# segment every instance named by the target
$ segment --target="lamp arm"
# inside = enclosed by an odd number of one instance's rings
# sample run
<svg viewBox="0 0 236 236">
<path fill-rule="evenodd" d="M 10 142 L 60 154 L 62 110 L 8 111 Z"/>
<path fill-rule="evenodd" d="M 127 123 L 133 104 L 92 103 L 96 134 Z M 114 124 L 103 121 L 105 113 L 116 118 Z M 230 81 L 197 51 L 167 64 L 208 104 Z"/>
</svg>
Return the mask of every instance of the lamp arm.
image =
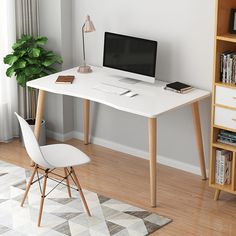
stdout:
<svg viewBox="0 0 236 236">
<path fill-rule="evenodd" d="M 82 35 L 83 49 L 83 61 L 84 67 L 86 64 L 85 51 L 85 44 L 84 35 L 84 31 L 85 23 L 82 27 Z"/>
</svg>

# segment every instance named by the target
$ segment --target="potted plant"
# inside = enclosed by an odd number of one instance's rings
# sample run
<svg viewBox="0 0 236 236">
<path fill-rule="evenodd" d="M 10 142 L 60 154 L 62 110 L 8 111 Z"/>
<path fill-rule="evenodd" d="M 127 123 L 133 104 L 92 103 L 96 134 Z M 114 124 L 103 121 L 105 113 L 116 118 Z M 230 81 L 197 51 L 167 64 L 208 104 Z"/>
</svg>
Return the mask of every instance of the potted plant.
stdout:
<svg viewBox="0 0 236 236">
<path fill-rule="evenodd" d="M 43 47 L 48 41 L 47 37 L 41 36 L 35 37 L 28 35 L 24 35 L 14 43 L 12 47 L 13 51 L 12 53 L 5 56 L 4 59 L 4 63 L 10 65 L 5 74 L 9 77 L 15 76 L 18 84 L 23 87 L 26 87 L 26 83 L 29 81 L 57 72 L 58 71 L 54 68 L 55 64 L 60 64 L 63 62 L 61 57 L 52 51 L 47 50 Z M 36 103 L 35 97 L 36 89 L 28 88 L 31 95 L 31 101 L 30 118 L 26 120 L 31 126 L 33 130 L 35 123 Z M 45 145 L 45 120 L 42 123 L 42 134 L 40 138 L 40 145 Z"/>
</svg>

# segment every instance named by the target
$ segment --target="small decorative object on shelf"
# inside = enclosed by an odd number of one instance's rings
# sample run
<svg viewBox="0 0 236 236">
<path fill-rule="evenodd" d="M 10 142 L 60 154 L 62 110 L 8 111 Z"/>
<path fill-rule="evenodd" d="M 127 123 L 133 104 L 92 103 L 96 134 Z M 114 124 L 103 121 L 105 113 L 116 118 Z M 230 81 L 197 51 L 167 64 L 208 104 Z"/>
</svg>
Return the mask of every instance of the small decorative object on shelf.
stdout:
<svg viewBox="0 0 236 236">
<path fill-rule="evenodd" d="M 231 9 L 230 19 L 230 23 L 229 32 L 233 34 L 236 34 L 236 9 Z"/>
</svg>

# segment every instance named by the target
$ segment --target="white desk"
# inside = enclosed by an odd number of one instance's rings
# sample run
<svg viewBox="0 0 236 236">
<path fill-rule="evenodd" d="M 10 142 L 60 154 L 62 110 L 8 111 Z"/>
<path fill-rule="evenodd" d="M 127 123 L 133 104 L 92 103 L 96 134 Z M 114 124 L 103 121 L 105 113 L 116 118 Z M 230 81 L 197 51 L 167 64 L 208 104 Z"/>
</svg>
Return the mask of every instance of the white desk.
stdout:
<svg viewBox="0 0 236 236">
<path fill-rule="evenodd" d="M 143 116 L 148 118 L 149 145 L 150 167 L 150 184 L 151 204 L 154 208 L 156 205 L 156 156 L 157 155 L 156 146 L 157 116 L 163 113 L 185 105 L 191 104 L 192 108 L 196 139 L 199 153 L 199 158 L 202 176 L 203 179 L 206 179 L 205 161 L 204 157 L 199 112 L 198 101 L 210 96 L 210 92 L 202 90 L 196 89 L 189 93 L 185 94 L 180 94 L 164 90 L 163 88 L 165 83 L 158 81 L 154 84 L 150 84 L 142 82 L 135 84 L 129 84 L 119 81 L 121 79 L 113 75 L 111 71 L 108 71 L 102 68 L 93 67 L 93 73 L 87 74 L 81 74 L 77 73 L 77 68 L 74 68 L 41 78 L 27 83 L 27 86 L 39 89 L 39 93 L 37 111 L 35 131 L 36 138 L 38 138 L 40 133 L 40 125 L 42 120 L 45 91 L 58 94 L 67 95 L 84 99 L 84 143 L 89 144 L 89 109 L 90 101 L 94 101 L 100 103 L 110 106 L 116 109 Z M 106 83 L 130 89 L 133 91 L 138 93 L 140 95 L 131 98 L 97 90 L 94 88 L 101 83 Z M 74 75 L 75 77 L 73 84 L 56 84 L 55 81 L 59 75 Z"/>
</svg>

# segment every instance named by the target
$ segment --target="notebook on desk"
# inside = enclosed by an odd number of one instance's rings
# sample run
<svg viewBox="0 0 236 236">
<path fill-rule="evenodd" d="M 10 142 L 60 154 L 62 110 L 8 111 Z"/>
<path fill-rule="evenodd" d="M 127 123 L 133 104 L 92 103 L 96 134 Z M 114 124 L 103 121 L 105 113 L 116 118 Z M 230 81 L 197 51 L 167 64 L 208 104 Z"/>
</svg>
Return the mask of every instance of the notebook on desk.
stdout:
<svg viewBox="0 0 236 236">
<path fill-rule="evenodd" d="M 177 82 L 170 83 L 166 85 L 164 89 L 179 93 L 183 93 L 182 94 L 189 92 L 193 90 L 193 87 L 189 85 L 176 81 Z"/>
<path fill-rule="evenodd" d="M 60 84 L 72 84 L 75 77 L 76 76 L 68 75 L 60 75 L 62 76 L 58 76 L 57 81 L 56 79 L 55 83 Z"/>
</svg>

